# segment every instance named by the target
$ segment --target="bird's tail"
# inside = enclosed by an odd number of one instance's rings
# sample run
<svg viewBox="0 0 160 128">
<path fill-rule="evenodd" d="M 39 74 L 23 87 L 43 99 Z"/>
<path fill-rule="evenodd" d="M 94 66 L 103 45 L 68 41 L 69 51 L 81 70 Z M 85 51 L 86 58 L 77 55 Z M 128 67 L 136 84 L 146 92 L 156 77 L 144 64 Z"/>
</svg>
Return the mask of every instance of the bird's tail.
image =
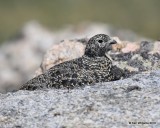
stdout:
<svg viewBox="0 0 160 128">
<path fill-rule="evenodd" d="M 26 83 L 22 85 L 19 89 L 20 90 L 32 90 L 30 91 L 44 88 L 48 87 L 47 86 L 47 81 L 45 76 L 43 75 L 45 74 L 42 74 L 32 79 Z"/>
</svg>

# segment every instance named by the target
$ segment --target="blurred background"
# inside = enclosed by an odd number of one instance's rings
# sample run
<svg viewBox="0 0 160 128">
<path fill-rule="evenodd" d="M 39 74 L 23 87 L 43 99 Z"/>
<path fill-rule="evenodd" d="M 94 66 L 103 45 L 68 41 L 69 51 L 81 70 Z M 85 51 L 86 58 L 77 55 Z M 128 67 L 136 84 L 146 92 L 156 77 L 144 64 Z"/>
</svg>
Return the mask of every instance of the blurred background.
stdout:
<svg viewBox="0 0 160 128">
<path fill-rule="evenodd" d="M 160 0 L 131 0 L 133 1 L 125 0 L 79 0 L 33 0 L 27 1 L 29 0 L 0 0 L 0 41 L 1 43 L 5 40 L 12 37 L 16 32 L 20 30 L 23 25 L 27 22 L 31 20 L 36 20 L 43 25 L 51 29 L 56 29 L 60 28 L 65 25 L 69 24 L 76 25 L 82 22 L 87 21 L 101 22 L 113 25 L 117 28 L 129 29 L 141 35 L 151 38 L 156 39 L 160 38 L 159 32 L 160 28 L 160 14 L 159 16 L 160 8 Z"/>
<path fill-rule="evenodd" d="M 0 92 L 2 92 L 1 87 L 9 87 L 13 85 L 19 85 L 25 82 L 30 79 L 34 76 L 35 72 L 40 66 L 42 62 L 44 56 L 46 52 L 50 47 L 64 39 L 79 39 L 91 36 L 98 33 L 104 33 L 112 36 L 116 36 L 120 38 L 120 40 L 125 40 L 133 42 L 137 42 L 141 40 L 159 40 L 160 38 L 159 29 L 160 31 L 160 0 L 0 0 L 0 81 Z M 52 55 L 50 58 L 54 58 Z"/>
</svg>

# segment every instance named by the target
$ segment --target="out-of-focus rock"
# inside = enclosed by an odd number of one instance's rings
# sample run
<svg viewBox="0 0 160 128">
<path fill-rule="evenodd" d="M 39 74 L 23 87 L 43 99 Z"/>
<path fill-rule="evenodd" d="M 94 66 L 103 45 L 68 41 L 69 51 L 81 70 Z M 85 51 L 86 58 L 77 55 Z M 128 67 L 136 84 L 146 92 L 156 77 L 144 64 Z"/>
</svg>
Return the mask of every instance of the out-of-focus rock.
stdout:
<svg viewBox="0 0 160 128">
<path fill-rule="evenodd" d="M 140 47 L 137 43 L 133 43 L 132 41 L 132 43 L 128 42 L 124 43 L 127 44 L 125 46 L 121 51 L 124 53 L 134 52 L 139 50 L 140 48 Z"/>
<path fill-rule="evenodd" d="M 160 55 L 160 41 L 156 41 L 154 44 L 154 45 L 153 49 L 151 53 L 153 54 L 154 53 L 159 53 Z"/>
<path fill-rule="evenodd" d="M 35 22 L 34 22 L 26 24 L 23 28 L 20 35 L 24 35 L 23 36 L 7 42 L 3 44 L 0 48 L 0 82 L 0 90 L 5 87 L 12 86 L 10 87 L 15 86 L 19 84 L 21 84 L 25 81 L 32 78 L 35 70 L 38 68 L 42 60 L 43 55 L 50 46 L 54 43 L 54 38 L 55 40 L 54 34 L 50 32 L 39 24 Z"/>
<path fill-rule="evenodd" d="M 146 52 L 153 51 L 153 47 L 154 43 L 149 41 L 143 41 L 141 42 L 140 43 L 140 51 L 142 52 Z"/>
<path fill-rule="evenodd" d="M 115 39 L 117 43 L 116 45 L 113 45 L 113 50 L 116 51 L 120 51 L 124 53 L 133 52 L 134 52 L 140 49 L 140 47 L 138 43 L 137 42 L 123 41 L 121 40 L 117 37 L 113 37 L 114 41 Z"/>
<path fill-rule="evenodd" d="M 42 74 L 42 73 L 50 68 L 55 65 L 61 63 L 65 61 L 71 60 L 82 56 L 84 53 L 85 45 L 82 43 L 75 40 L 65 40 L 63 41 L 58 44 L 51 46 L 53 47 L 49 49 L 45 55 L 41 65 L 41 68 L 36 71 L 36 75 Z"/>
</svg>

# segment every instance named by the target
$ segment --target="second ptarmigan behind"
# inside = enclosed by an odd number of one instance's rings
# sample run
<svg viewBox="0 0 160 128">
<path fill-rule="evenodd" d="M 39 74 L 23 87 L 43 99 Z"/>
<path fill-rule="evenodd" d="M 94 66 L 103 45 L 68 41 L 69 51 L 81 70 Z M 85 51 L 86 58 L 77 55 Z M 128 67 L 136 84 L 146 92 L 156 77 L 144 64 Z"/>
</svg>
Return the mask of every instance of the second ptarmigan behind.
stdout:
<svg viewBox="0 0 160 128">
<path fill-rule="evenodd" d="M 112 72 L 111 70 L 112 68 L 112 63 L 111 61 L 106 55 L 107 52 L 112 49 L 112 44 L 113 44 L 117 43 L 107 35 L 103 34 L 98 34 L 89 39 L 88 43 L 87 43 L 84 55 L 82 57 L 68 61 L 65 62 L 54 66 L 45 72 L 45 73 L 38 76 L 29 81 L 23 85 L 22 85 L 20 89 L 31 90 L 46 88 L 51 88 L 51 87 L 59 89 L 60 88 L 68 88 L 70 89 L 83 86 L 92 84 L 100 82 L 105 82 L 115 80 L 116 78 Z"/>
</svg>

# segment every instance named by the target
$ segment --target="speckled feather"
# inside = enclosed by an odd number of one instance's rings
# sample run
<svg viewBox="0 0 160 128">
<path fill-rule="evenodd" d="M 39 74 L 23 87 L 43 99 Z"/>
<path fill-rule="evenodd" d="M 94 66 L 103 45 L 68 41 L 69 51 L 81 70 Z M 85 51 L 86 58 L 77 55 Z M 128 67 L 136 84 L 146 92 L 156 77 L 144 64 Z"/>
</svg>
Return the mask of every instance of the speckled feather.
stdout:
<svg viewBox="0 0 160 128">
<path fill-rule="evenodd" d="M 111 73 L 112 64 L 111 60 L 106 56 L 106 52 L 110 50 L 111 50 L 111 44 L 117 43 L 114 40 L 110 39 L 110 37 L 104 34 L 98 34 L 91 38 L 88 42 L 85 50 L 85 54 L 82 57 L 68 61 L 65 62 L 54 66 L 45 72 L 45 73 L 38 76 L 27 82 L 26 84 L 22 85 L 20 89 L 31 90 L 33 90 L 45 88 L 58 88 L 56 89 L 62 88 L 66 88 L 71 89 L 79 87 L 82 87 L 86 85 L 89 85 L 100 82 L 105 82 L 115 80 L 116 77 Z"/>
</svg>

